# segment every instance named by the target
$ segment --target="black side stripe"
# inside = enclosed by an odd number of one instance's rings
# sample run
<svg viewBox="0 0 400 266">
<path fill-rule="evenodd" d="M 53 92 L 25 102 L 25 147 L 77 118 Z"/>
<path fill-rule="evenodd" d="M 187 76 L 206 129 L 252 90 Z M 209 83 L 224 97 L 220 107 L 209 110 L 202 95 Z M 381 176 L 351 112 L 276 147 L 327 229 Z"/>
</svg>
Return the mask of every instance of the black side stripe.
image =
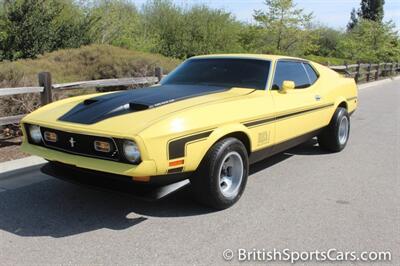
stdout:
<svg viewBox="0 0 400 266">
<path fill-rule="evenodd" d="M 335 105 L 332 103 L 330 104 L 328 104 L 316 107 L 309 109 L 304 110 L 292 113 L 286 114 L 276 117 L 276 120 L 278 120 L 302 114 L 315 111 L 329 107 L 331 107 Z"/>
<path fill-rule="evenodd" d="M 247 127 L 250 127 L 262 124 L 266 124 L 271 122 L 275 120 L 275 117 L 271 117 L 273 118 L 266 118 L 261 120 L 245 123 L 243 124 Z"/>
<path fill-rule="evenodd" d="M 286 114 L 281 115 L 276 117 L 270 117 L 255 121 L 247 122 L 242 123 L 247 127 L 251 127 L 263 125 L 272 122 L 279 120 L 285 119 L 290 117 L 307 113 L 334 106 L 333 102 L 332 104 L 331 102 L 330 104 L 328 104 L 316 107 L 309 109 L 298 111 Z"/>
<path fill-rule="evenodd" d="M 355 100 L 358 98 L 356 97 L 353 97 L 345 99 L 348 101 Z"/>
<path fill-rule="evenodd" d="M 202 139 L 206 138 L 214 131 L 210 130 L 212 131 L 208 131 L 193 135 L 174 140 L 172 140 L 169 144 L 169 160 L 174 159 L 180 158 L 185 156 L 185 147 L 188 142 L 191 142 Z"/>
</svg>

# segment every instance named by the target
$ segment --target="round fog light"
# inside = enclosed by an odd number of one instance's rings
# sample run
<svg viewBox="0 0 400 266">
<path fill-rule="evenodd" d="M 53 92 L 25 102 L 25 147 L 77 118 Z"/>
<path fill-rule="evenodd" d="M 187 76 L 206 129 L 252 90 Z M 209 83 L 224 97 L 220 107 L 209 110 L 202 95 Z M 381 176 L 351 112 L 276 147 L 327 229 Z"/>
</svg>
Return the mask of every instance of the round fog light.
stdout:
<svg viewBox="0 0 400 266">
<path fill-rule="evenodd" d="M 134 163 L 138 162 L 140 159 L 140 152 L 136 143 L 132 141 L 124 141 L 123 145 L 123 149 L 125 157 L 129 162 Z"/>
<path fill-rule="evenodd" d="M 42 142 L 42 136 L 41 131 L 39 126 L 35 125 L 30 125 L 29 128 L 29 132 L 31 140 L 35 143 L 38 144 Z"/>
</svg>

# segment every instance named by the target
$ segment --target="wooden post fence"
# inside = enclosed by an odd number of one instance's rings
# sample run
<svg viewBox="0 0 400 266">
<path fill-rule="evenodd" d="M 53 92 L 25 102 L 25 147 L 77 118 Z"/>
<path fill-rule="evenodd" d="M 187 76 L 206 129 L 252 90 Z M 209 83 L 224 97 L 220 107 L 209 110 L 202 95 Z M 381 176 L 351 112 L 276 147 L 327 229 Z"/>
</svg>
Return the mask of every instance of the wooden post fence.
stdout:
<svg viewBox="0 0 400 266">
<path fill-rule="evenodd" d="M 393 76 L 394 63 L 391 63 L 390 70 L 390 76 Z"/>
<path fill-rule="evenodd" d="M 39 86 L 43 87 L 43 91 L 41 93 L 41 105 L 43 106 L 47 104 L 52 102 L 52 82 L 51 73 L 47 72 L 42 72 L 38 74 Z"/>
<path fill-rule="evenodd" d="M 163 77 L 163 68 L 161 67 L 156 67 L 155 70 L 155 75 L 158 79 L 158 82 L 160 82 Z"/>
<path fill-rule="evenodd" d="M 53 90 L 63 90 L 87 88 L 109 87 L 132 86 L 142 86 L 151 85 L 160 82 L 163 76 L 164 76 L 162 67 L 156 67 L 154 71 L 154 76 L 113 79 L 107 79 L 86 81 L 82 81 L 59 84 L 53 84 L 51 73 L 47 72 L 42 72 L 38 74 L 38 79 L 39 87 L 29 87 L 7 88 L 0 88 L 0 97 L 5 96 L 10 96 L 24 94 L 40 93 L 40 100 L 41 106 L 51 103 L 53 100 Z M 19 123 L 19 122 L 26 114 L 22 114 L 20 115 L 16 115 L 5 117 L 0 117 L 0 126 Z"/>
<path fill-rule="evenodd" d="M 369 63 L 367 69 L 366 83 L 367 81 L 368 83 L 370 79 L 371 69 L 371 65 L 373 64 Z"/>
<path fill-rule="evenodd" d="M 360 75 L 361 63 L 359 60 L 357 63 L 355 78 L 355 81 L 357 84 L 360 78 Z"/>
</svg>

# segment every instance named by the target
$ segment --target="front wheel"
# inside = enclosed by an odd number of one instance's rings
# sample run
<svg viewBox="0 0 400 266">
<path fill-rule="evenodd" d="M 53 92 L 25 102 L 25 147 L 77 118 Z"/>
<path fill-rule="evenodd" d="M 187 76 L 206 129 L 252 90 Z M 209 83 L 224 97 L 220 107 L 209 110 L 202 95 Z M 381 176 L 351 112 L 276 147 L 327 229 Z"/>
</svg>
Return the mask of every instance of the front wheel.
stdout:
<svg viewBox="0 0 400 266">
<path fill-rule="evenodd" d="M 326 150 L 334 152 L 338 152 L 344 149 L 348 141 L 350 132 L 350 118 L 348 113 L 345 108 L 339 107 L 336 111 L 330 123 L 321 133 L 318 137 L 318 140 L 320 147 Z"/>
<path fill-rule="evenodd" d="M 211 207 L 219 210 L 228 208 L 235 204 L 240 198 L 245 188 L 247 181 L 249 164 L 247 151 L 242 142 L 234 138 L 227 138 L 218 142 L 208 151 L 199 168 L 191 179 L 194 195 L 198 201 Z"/>
</svg>

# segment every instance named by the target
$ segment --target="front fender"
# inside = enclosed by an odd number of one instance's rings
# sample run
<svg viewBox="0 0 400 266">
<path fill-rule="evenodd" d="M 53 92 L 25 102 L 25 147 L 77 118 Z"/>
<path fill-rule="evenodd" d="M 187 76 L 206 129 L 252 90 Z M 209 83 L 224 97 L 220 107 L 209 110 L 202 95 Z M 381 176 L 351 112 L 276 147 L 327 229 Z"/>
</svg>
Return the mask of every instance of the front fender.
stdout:
<svg viewBox="0 0 400 266">
<path fill-rule="evenodd" d="M 215 129 L 207 139 L 200 141 L 189 143 L 186 147 L 185 171 L 193 171 L 197 169 L 201 162 L 204 157 L 210 148 L 219 140 L 228 135 L 234 133 L 244 133 L 249 140 L 250 148 L 251 151 L 252 142 L 248 128 L 241 124 L 228 124 L 219 127 Z"/>
</svg>

